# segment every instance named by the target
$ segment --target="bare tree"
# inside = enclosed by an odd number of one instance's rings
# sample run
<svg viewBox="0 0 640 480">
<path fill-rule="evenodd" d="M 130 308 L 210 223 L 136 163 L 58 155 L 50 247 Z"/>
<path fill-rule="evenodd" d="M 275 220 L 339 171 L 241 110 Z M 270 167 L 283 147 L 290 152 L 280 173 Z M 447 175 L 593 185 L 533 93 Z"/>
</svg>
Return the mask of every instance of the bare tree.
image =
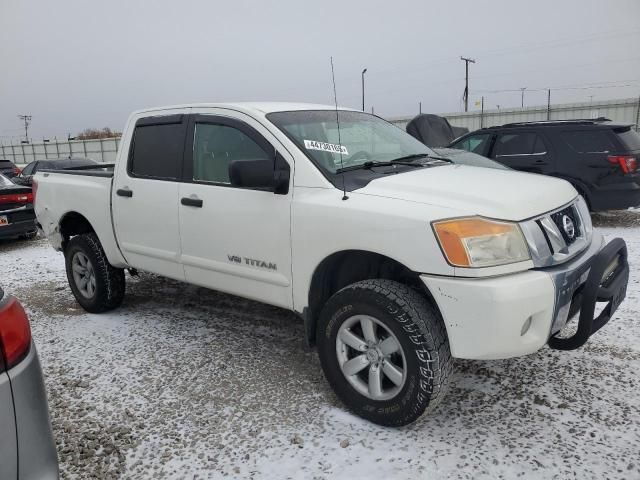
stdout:
<svg viewBox="0 0 640 480">
<path fill-rule="evenodd" d="M 98 139 L 119 137 L 122 135 L 121 132 L 112 131 L 109 127 L 105 127 L 101 129 L 92 128 L 88 128 L 79 133 L 75 138 L 81 140 Z"/>
</svg>

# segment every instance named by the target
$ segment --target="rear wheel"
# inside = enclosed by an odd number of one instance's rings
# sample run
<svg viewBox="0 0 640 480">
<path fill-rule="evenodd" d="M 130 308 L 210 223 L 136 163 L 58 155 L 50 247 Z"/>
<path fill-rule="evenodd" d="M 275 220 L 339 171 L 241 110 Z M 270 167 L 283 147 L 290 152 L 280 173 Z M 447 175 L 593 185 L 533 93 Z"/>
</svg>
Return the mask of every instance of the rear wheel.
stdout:
<svg viewBox="0 0 640 480">
<path fill-rule="evenodd" d="M 428 409 L 433 409 L 444 397 L 452 367 L 452 361 L 444 325 L 438 313 L 423 296 L 408 286 L 389 280 L 366 280 L 346 287 L 331 297 L 322 311 L 317 334 L 319 355 L 325 375 L 338 396 L 353 412 L 380 425 L 401 426 L 413 422 Z"/>
<path fill-rule="evenodd" d="M 116 268 L 110 265 L 99 241 L 95 234 L 83 234 L 72 238 L 68 243 L 65 250 L 65 260 L 67 276 L 70 287 L 78 303 L 87 311 L 91 313 L 99 313 L 111 310 L 119 306 L 123 301 L 125 290 L 125 278 L 123 269 Z"/>
</svg>

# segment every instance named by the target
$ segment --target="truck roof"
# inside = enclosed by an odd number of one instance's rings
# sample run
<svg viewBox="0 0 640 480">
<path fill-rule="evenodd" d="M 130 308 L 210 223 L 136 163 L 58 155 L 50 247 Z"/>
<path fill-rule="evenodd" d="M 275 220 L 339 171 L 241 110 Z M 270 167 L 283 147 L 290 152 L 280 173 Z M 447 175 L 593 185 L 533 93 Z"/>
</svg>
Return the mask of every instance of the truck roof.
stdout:
<svg viewBox="0 0 640 480">
<path fill-rule="evenodd" d="M 248 113 L 257 113 L 266 114 L 274 112 L 304 110 L 332 110 L 336 108 L 335 105 L 289 102 L 231 102 L 229 103 L 202 103 L 186 104 L 166 106 L 143 109 L 133 112 L 135 114 L 149 113 L 172 109 L 191 108 L 223 108 L 241 111 Z M 340 110 L 358 111 L 357 110 L 338 106 Z"/>
</svg>

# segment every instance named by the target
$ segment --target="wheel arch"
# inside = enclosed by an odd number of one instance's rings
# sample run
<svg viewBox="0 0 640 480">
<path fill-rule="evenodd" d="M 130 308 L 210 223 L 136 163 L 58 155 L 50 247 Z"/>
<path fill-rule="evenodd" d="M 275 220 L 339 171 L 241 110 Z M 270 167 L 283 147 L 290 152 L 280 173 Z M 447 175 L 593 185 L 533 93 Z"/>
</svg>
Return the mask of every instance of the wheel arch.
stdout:
<svg viewBox="0 0 640 480">
<path fill-rule="evenodd" d="M 309 285 L 307 304 L 302 313 L 305 326 L 305 339 L 309 346 L 315 346 L 316 328 L 319 315 L 326 301 L 335 293 L 348 285 L 359 281 L 373 279 L 384 279 L 393 280 L 411 287 L 421 293 L 437 308 L 432 296 L 418 274 L 400 262 L 386 255 L 366 250 L 342 250 L 331 254 L 324 258 L 316 267 L 312 275 Z"/>
<path fill-rule="evenodd" d="M 62 216 L 59 223 L 59 231 L 62 236 L 62 245 L 63 249 L 71 237 L 82 234 L 92 233 L 96 233 L 95 229 L 87 218 L 79 212 L 73 211 L 69 211 Z"/>
</svg>

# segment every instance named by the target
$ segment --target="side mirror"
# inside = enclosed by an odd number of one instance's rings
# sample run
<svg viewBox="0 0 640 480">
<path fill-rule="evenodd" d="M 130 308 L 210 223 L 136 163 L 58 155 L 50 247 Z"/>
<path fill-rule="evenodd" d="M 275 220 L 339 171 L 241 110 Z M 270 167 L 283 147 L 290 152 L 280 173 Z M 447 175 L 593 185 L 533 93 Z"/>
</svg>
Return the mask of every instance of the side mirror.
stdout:
<svg viewBox="0 0 640 480">
<path fill-rule="evenodd" d="M 229 165 L 229 176 L 231 185 L 237 187 L 273 190 L 274 182 L 274 171 L 272 162 L 262 160 L 234 160 Z"/>
<path fill-rule="evenodd" d="M 264 160 L 238 160 L 232 161 L 229 165 L 229 176 L 231 185 L 237 187 L 269 190 L 277 194 L 288 194 L 290 175 L 290 169 L 288 163 L 278 154 L 276 153 L 275 164 Z"/>
</svg>

